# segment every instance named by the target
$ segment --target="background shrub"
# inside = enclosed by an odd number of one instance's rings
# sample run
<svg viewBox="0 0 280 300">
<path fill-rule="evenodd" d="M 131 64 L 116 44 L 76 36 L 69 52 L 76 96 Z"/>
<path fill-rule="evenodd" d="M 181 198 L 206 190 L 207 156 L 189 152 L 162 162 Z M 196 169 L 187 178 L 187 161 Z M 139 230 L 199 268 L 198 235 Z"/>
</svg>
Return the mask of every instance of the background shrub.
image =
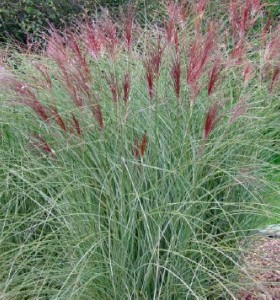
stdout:
<svg viewBox="0 0 280 300">
<path fill-rule="evenodd" d="M 279 20 L 280 16 L 280 0 L 270 0 L 266 2 L 270 5 L 268 9 L 270 17 L 273 18 L 275 18 Z"/>
<path fill-rule="evenodd" d="M 43 1 L 37 0 L 16 0 L 18 1 L 3 0 L 0 4 L 0 41 L 5 41 L 10 38 L 15 39 L 21 42 L 25 42 L 28 34 L 32 34 L 37 38 L 41 31 L 51 23 L 58 29 L 70 24 L 73 20 L 82 19 L 86 10 L 91 13 L 95 11 L 101 2 L 101 1 L 95 0 L 92 1 L 88 0 L 60 0 L 62 1 L 50 0 Z M 114 7 L 124 3 L 126 0 L 110 0 L 106 1 L 102 1 L 103 6 Z"/>
</svg>

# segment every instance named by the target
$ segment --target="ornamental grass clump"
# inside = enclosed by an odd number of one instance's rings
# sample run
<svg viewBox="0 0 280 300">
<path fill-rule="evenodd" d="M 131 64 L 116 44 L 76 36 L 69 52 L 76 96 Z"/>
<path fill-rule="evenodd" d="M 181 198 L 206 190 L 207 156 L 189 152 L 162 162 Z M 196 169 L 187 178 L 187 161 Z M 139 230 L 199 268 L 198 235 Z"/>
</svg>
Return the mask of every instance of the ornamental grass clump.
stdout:
<svg viewBox="0 0 280 300">
<path fill-rule="evenodd" d="M 276 51 L 280 26 L 266 29 L 265 6 L 257 1 L 230 1 L 226 14 L 221 12 L 221 18 L 211 19 L 211 1 L 179 1 L 162 4 L 167 14 L 159 25 L 147 24 L 145 28 L 138 26 L 132 6 L 128 8 L 128 17 L 116 22 L 106 14 L 95 20 L 87 19 L 85 23 L 64 32 L 51 28 L 40 53 L 2 52 L 0 70 L 1 100 L 0 135 L 1 142 L 0 155 L 0 224 L 0 298 L 9 299 L 235 299 L 237 292 L 255 284 L 251 275 L 245 272 L 240 257 L 244 250 L 243 242 L 262 223 L 274 215 L 265 200 L 269 193 L 279 193 L 279 188 L 267 179 L 270 171 L 280 171 L 269 159 L 279 155 L 279 56 Z M 241 275 L 247 279 L 240 282 Z"/>
</svg>

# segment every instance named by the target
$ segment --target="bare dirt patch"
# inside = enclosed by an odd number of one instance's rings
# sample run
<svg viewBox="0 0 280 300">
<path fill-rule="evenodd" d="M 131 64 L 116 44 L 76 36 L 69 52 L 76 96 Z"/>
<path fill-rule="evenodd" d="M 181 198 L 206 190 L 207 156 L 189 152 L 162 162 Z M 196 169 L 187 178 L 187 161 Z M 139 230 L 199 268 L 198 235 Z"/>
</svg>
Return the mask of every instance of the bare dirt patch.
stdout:
<svg viewBox="0 0 280 300">
<path fill-rule="evenodd" d="M 238 292 L 237 299 L 240 300 L 280 300 L 280 239 L 273 237 L 274 238 L 269 237 L 255 236 L 252 241 L 249 250 L 243 258 L 244 268 L 245 272 L 252 278 L 252 283 L 242 291 Z"/>
</svg>

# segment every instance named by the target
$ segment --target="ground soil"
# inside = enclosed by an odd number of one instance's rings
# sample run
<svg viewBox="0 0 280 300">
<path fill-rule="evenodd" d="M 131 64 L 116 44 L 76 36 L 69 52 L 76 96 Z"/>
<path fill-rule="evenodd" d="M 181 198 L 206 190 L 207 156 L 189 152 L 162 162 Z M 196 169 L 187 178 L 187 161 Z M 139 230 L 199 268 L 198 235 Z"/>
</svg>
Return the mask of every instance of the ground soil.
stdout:
<svg viewBox="0 0 280 300">
<path fill-rule="evenodd" d="M 280 238 L 275 238 L 255 236 L 250 243 L 249 251 L 247 251 L 243 258 L 245 272 L 252 278 L 252 283 L 239 292 L 237 298 L 239 300 L 280 300 Z"/>
</svg>

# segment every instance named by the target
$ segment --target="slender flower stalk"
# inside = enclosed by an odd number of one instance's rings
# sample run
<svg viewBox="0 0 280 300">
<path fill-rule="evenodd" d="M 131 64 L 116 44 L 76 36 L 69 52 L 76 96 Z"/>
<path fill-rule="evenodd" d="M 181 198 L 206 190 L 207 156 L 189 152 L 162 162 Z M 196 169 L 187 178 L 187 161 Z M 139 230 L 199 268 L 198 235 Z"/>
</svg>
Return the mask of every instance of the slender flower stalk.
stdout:
<svg viewBox="0 0 280 300">
<path fill-rule="evenodd" d="M 168 21 L 165 26 L 166 36 L 166 41 L 168 44 L 172 44 L 174 31 L 175 25 L 173 21 L 174 20 L 168 20 Z"/>
<path fill-rule="evenodd" d="M 154 82 L 155 78 L 158 78 L 160 72 L 160 68 L 164 51 L 164 46 L 162 46 L 162 39 L 160 35 L 158 35 L 157 43 L 154 47 L 148 54 L 147 58 L 145 59 L 143 63 L 145 70 L 146 80 L 148 89 L 148 93 L 150 102 L 152 101 L 154 94 Z"/>
<path fill-rule="evenodd" d="M 195 6 L 195 12 L 197 16 L 203 16 L 203 15 L 205 11 L 207 3 L 208 5 L 209 0 L 198 0 Z"/>
<path fill-rule="evenodd" d="M 198 38 L 191 44 L 189 52 L 189 62 L 187 68 L 187 76 L 186 81 L 191 91 L 192 96 L 191 99 L 191 104 L 193 104 L 196 95 L 198 91 L 198 81 L 201 76 L 203 72 L 203 69 L 210 56 L 211 53 L 214 47 L 214 37 L 212 32 L 208 32 L 207 36 L 202 37 Z"/>
<path fill-rule="evenodd" d="M 204 14 L 206 6 L 209 1 L 210 0 L 198 0 L 194 7 L 194 11 L 196 16 L 194 27 L 195 27 L 195 31 L 199 31 Z"/>
<path fill-rule="evenodd" d="M 279 25 L 278 31 L 278 35 L 277 35 L 271 39 L 267 45 L 265 53 L 265 59 L 271 61 L 276 59 L 280 59 L 280 51 L 279 53 L 280 45 L 280 27 Z"/>
<path fill-rule="evenodd" d="M 210 107 L 206 115 L 203 131 L 202 137 L 204 141 L 207 140 L 210 134 L 213 130 L 218 120 L 218 111 L 219 107 L 217 103 L 216 103 L 211 106 Z"/>
<path fill-rule="evenodd" d="M 174 39 L 173 44 L 176 56 L 177 55 L 179 55 L 180 51 L 180 46 L 179 33 L 177 29 L 175 29 L 174 32 Z"/>
<path fill-rule="evenodd" d="M 222 67 L 221 62 L 221 61 L 218 57 L 216 60 L 215 58 L 214 64 L 210 73 L 208 87 L 208 96 L 210 96 L 213 92 L 216 86 L 218 80 L 218 76 L 220 72 Z"/>
<path fill-rule="evenodd" d="M 114 103 L 117 103 L 119 99 L 119 91 L 117 79 L 115 75 L 111 72 L 108 77 L 106 74 L 105 78 L 110 89 L 112 95 L 112 99 Z"/>
<path fill-rule="evenodd" d="M 139 146 L 138 142 L 139 143 L 137 139 L 134 140 L 134 145 L 132 151 L 133 156 L 136 161 L 139 157 L 140 155 Z"/>
<path fill-rule="evenodd" d="M 91 107 L 92 114 L 93 116 L 96 120 L 98 124 L 100 129 L 103 130 L 104 128 L 103 116 L 102 112 L 101 107 L 98 101 L 95 102 L 97 103 L 94 103 Z"/>
<path fill-rule="evenodd" d="M 184 18 L 185 20 L 185 15 L 184 2 L 180 3 L 173 1 L 167 1 L 167 7 L 168 19 L 166 20 L 165 27 L 166 37 L 166 41 L 169 45 L 174 43 L 176 27 Z"/>
<path fill-rule="evenodd" d="M 140 149 L 140 154 L 143 158 L 144 157 L 147 145 L 147 137 L 146 133 L 144 133 L 141 140 Z"/>
<path fill-rule="evenodd" d="M 1 84 L 5 84 L 5 88 L 8 88 L 15 93 L 16 97 L 15 103 L 21 105 L 30 107 L 36 114 L 38 116 L 45 122 L 48 123 L 49 119 L 49 113 L 47 108 L 40 102 L 35 94 L 28 85 L 18 80 L 12 76 L 9 75 L 5 76 L 5 75 L 1 77 Z"/>
<path fill-rule="evenodd" d="M 49 120 L 48 113 L 47 115 L 47 110 L 38 100 L 34 100 L 28 101 L 29 100 L 23 101 L 19 100 L 18 104 L 22 103 L 22 104 L 30 107 L 43 121 L 48 122 Z"/>
<path fill-rule="evenodd" d="M 272 24 L 271 25 L 271 21 L 272 20 L 268 19 L 261 33 L 261 45 L 263 46 L 265 43 L 268 36 L 268 34 Z"/>
<path fill-rule="evenodd" d="M 49 154 L 54 157 L 56 156 L 55 153 L 55 151 L 51 149 L 51 148 L 44 138 L 42 137 L 38 134 L 34 134 L 33 137 L 38 141 L 36 141 L 32 143 L 37 149 L 41 149 L 44 153 Z"/>
<path fill-rule="evenodd" d="M 272 92 L 275 85 L 279 77 L 280 73 L 280 67 L 275 67 L 273 73 L 271 83 L 269 90 L 270 94 Z"/>
<path fill-rule="evenodd" d="M 76 53 L 71 53 L 65 42 L 66 36 L 65 38 L 57 33 L 54 29 L 49 38 L 46 52 L 49 57 L 55 61 L 60 70 L 61 74 L 61 81 L 64 85 L 68 93 L 71 97 L 74 104 L 78 107 L 83 107 L 83 99 L 81 91 L 81 87 L 86 85 L 89 80 L 84 80 L 86 76 L 82 75 L 82 66 L 77 65 L 77 61 L 81 61 L 85 62 L 84 58 L 80 57 L 77 59 L 76 55 L 81 55 L 80 49 L 76 49 L 77 45 L 75 45 L 71 41 L 71 47 Z"/>
<path fill-rule="evenodd" d="M 173 59 L 172 64 L 171 72 L 171 76 L 173 81 L 173 86 L 175 94 L 177 98 L 177 101 L 180 97 L 181 79 L 181 64 L 179 56 L 176 55 L 175 59 Z"/>
<path fill-rule="evenodd" d="M 251 77 L 254 70 L 253 66 L 249 63 L 249 62 L 245 64 L 243 70 L 243 78 L 244 84 L 248 84 L 247 83 Z"/>
<path fill-rule="evenodd" d="M 145 133 L 141 136 L 143 137 L 139 140 L 135 139 L 134 143 L 133 152 L 132 150 L 133 155 L 136 160 L 139 159 L 140 155 L 143 158 L 145 154 L 148 140 L 147 137 L 146 133 Z"/>
<path fill-rule="evenodd" d="M 254 15 L 260 12 L 262 9 L 261 1 L 259 0 L 251 0 L 252 10 L 252 15 Z"/>
<path fill-rule="evenodd" d="M 127 72 L 124 76 L 123 85 L 122 83 L 123 89 L 123 99 L 126 104 L 128 102 L 131 88 L 131 77 L 129 73 Z"/>
<path fill-rule="evenodd" d="M 232 31 L 233 43 L 236 44 L 244 40 L 246 34 L 249 30 L 255 23 L 261 14 L 262 12 L 262 7 L 259 0 L 247 0 L 243 1 L 237 0 L 230 0 L 229 11 L 230 20 Z"/>
<path fill-rule="evenodd" d="M 96 23 L 94 23 L 90 24 L 88 20 L 86 20 L 85 29 L 84 40 L 88 50 L 92 57 L 97 61 L 100 56 L 105 46 L 104 45 L 104 39 L 103 34 L 99 27 L 98 27 Z"/>
<path fill-rule="evenodd" d="M 111 59 L 115 59 L 116 55 L 116 53 L 119 42 L 115 25 L 112 20 L 109 16 L 107 16 L 102 20 L 102 25 L 101 23 L 100 28 L 102 28 L 104 43 L 105 47 L 109 54 L 111 58 Z"/>
<path fill-rule="evenodd" d="M 241 64 L 242 62 L 245 51 L 245 43 L 243 39 L 242 38 L 233 48 L 231 54 L 231 59 L 233 59 L 236 64 Z"/>
<path fill-rule="evenodd" d="M 160 35 L 158 35 L 157 43 L 155 49 L 150 53 L 149 62 L 152 66 L 152 69 L 155 75 L 158 76 L 160 72 L 160 68 L 164 51 L 164 46 L 162 46 L 162 40 Z"/>
<path fill-rule="evenodd" d="M 62 130 L 66 132 L 67 131 L 65 123 L 62 118 L 61 116 L 58 112 L 57 108 L 53 107 L 50 109 L 52 117 L 56 123 Z"/>
<path fill-rule="evenodd" d="M 146 78 L 148 90 L 148 93 L 150 102 L 152 102 L 153 97 L 154 93 L 154 76 L 155 76 L 151 66 L 147 64 L 145 67 L 146 69 Z"/>
<path fill-rule="evenodd" d="M 122 15 L 122 20 L 124 28 L 123 37 L 123 38 L 125 42 L 125 48 L 128 53 L 132 52 L 131 51 L 132 43 L 133 22 L 134 22 L 134 14 L 133 10 L 132 5 L 129 5 L 127 10 L 127 14 L 126 15 Z"/>
<path fill-rule="evenodd" d="M 72 117 L 74 124 L 75 129 L 78 135 L 80 136 L 81 134 L 81 128 L 78 120 L 76 116 L 72 113 Z"/>
</svg>

